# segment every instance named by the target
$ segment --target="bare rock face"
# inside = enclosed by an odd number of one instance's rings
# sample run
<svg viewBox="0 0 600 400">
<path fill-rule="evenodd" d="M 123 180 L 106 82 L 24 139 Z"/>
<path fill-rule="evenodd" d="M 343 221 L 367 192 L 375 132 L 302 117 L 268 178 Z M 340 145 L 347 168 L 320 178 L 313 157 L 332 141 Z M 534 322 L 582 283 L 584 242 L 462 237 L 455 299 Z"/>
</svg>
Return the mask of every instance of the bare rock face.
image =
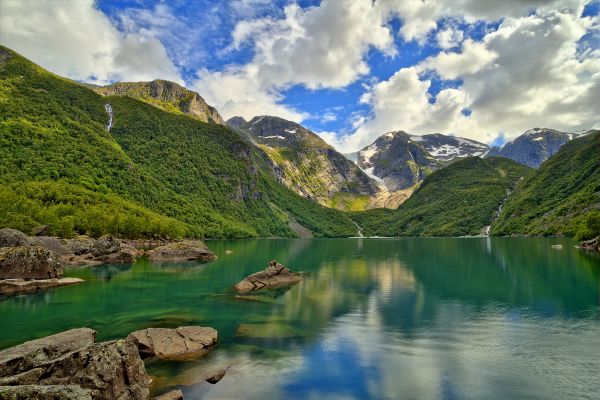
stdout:
<svg viewBox="0 0 600 400">
<path fill-rule="evenodd" d="M 136 345 L 132 341 L 122 340 L 98 343 L 94 343 L 96 332 L 86 328 L 79 328 L 25 343 L 15 347 L 0 351 L 0 386 L 41 385 L 75 385 L 87 391 L 92 400 L 147 400 L 149 395 L 148 380 L 143 363 L 140 359 Z"/>
<path fill-rule="evenodd" d="M 23 279 L 44 279 L 59 278 L 63 276 L 64 271 L 62 266 L 58 260 L 58 256 L 53 252 L 42 247 L 36 246 L 20 246 L 16 247 L 8 247 L 0 248 L 0 279 L 22 278 Z"/>
<path fill-rule="evenodd" d="M 0 229 L 0 247 L 6 247 L 27 246 L 29 243 L 27 236 L 23 233 L 17 230 L 9 228 Z"/>
<path fill-rule="evenodd" d="M 74 385 L 53 385 L 49 386 L 37 385 L 23 385 L 19 386 L 6 386 L 0 387 L 0 400 L 92 400 L 89 391 L 85 390 L 78 386 Z"/>
<path fill-rule="evenodd" d="M 8 279 L 0 280 L 0 295 L 14 295 L 28 293 L 46 289 L 50 289 L 58 287 L 76 284 L 84 282 L 84 280 L 77 278 L 71 278 L 67 277 L 58 279 L 58 278 L 38 280 Z"/>
<path fill-rule="evenodd" d="M 153 400 L 183 400 L 183 394 L 181 390 L 172 390 L 162 395 L 154 397 Z"/>
<path fill-rule="evenodd" d="M 181 241 L 183 242 L 170 243 L 156 248 L 147 252 L 151 261 L 191 261 L 195 260 L 206 261 L 211 261 L 216 259 L 216 255 L 208 249 L 204 242 L 200 241 Z"/>
<path fill-rule="evenodd" d="M 301 276 L 291 271 L 275 261 L 271 261 L 267 268 L 254 274 L 250 275 L 234 286 L 236 290 L 241 293 L 246 293 L 259 290 L 265 288 L 274 288 L 284 286 L 290 286 L 295 284 L 302 280 Z"/>
<path fill-rule="evenodd" d="M 156 357 L 163 360 L 181 360 L 197 358 L 207 353 L 210 348 L 216 345 L 218 335 L 215 329 L 208 327 L 185 326 L 174 329 L 162 328 L 149 328 L 131 333 L 127 338 L 136 344 L 140 354 L 144 358 Z"/>
</svg>

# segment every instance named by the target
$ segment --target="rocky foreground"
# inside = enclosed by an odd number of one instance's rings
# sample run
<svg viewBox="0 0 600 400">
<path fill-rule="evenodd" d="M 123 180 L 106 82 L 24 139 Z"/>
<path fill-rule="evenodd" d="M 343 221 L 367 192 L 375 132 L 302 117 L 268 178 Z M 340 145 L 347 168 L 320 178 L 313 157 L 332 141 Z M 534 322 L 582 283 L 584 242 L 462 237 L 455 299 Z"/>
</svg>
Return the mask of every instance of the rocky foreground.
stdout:
<svg viewBox="0 0 600 400">
<path fill-rule="evenodd" d="M 174 355 L 187 359 L 200 357 L 217 344 L 217 332 L 211 328 L 189 326 L 175 329 L 153 328 L 133 333 L 125 339 L 102 342 L 96 342 L 96 331 L 88 328 L 74 329 L 40 339 L 30 341 L 17 346 L 0 351 L 0 399 L 25 399 L 48 400 L 61 399 L 84 400 L 145 400 L 149 398 L 151 381 L 146 372 L 141 353 L 146 359 L 150 356 Z M 166 399 L 182 399 L 181 391 L 174 391 L 159 397 Z M 152 332 L 152 340 L 139 340 L 140 336 L 146 335 L 148 330 Z"/>
<path fill-rule="evenodd" d="M 576 246 L 582 250 L 600 252 L 600 236 L 597 237 L 589 240 L 583 241 Z"/>
<path fill-rule="evenodd" d="M 146 256 L 153 262 L 210 261 L 217 258 L 201 240 L 187 240 L 175 242 L 157 241 L 127 241 L 107 235 L 97 239 L 84 236 L 68 239 L 46 236 L 42 236 L 48 231 L 41 226 L 33 231 L 40 236 L 28 236 L 17 230 L 6 228 L 0 230 L 0 295 L 14 295 L 84 282 L 80 279 L 64 277 L 64 265 L 75 266 L 95 266 L 103 264 L 133 263 L 142 256 Z"/>
</svg>

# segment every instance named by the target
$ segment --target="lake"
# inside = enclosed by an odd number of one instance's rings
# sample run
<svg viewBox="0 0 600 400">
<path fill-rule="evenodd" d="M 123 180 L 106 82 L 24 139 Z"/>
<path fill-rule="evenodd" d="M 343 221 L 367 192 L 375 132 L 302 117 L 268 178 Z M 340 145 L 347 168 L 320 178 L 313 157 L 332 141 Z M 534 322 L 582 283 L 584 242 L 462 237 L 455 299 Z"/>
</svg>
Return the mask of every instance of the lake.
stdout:
<svg viewBox="0 0 600 400">
<path fill-rule="evenodd" d="M 600 399 L 600 257 L 575 250 L 573 240 L 553 238 L 405 238 L 395 239 L 272 239 L 207 242 L 220 259 L 210 263 L 151 264 L 144 259 L 133 265 L 66 269 L 66 275 L 86 279 L 85 283 L 41 293 L 0 299 L 0 349 L 71 328 L 86 326 L 98 330 L 98 340 L 119 338 L 144 327 L 211 326 L 219 330 L 219 345 L 203 359 L 185 362 L 149 362 L 147 368 L 161 392 L 171 385 L 181 387 L 187 399 Z M 303 281 L 287 290 L 269 291 L 250 298 L 236 298 L 231 287 L 245 276 L 264 268 L 272 258 L 303 274 Z M 222 381 L 213 386 L 203 381 L 207 372 L 227 366 L 231 367 Z"/>
</svg>

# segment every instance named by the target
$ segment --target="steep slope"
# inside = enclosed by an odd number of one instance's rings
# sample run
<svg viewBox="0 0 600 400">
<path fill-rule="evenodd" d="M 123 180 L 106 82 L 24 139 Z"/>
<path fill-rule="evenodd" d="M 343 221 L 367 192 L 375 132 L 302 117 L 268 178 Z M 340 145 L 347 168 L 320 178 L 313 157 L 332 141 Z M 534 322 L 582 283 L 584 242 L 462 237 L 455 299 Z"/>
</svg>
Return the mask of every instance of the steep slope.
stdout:
<svg viewBox="0 0 600 400">
<path fill-rule="evenodd" d="M 94 87 L 95 91 L 105 96 L 127 96 L 142 101 L 169 112 L 186 114 L 203 122 L 212 122 L 223 125 L 224 121 L 215 108 L 207 104 L 205 100 L 196 92 L 187 89 L 173 82 L 162 80 L 155 80 L 150 82 L 119 82 L 108 86 Z"/>
<path fill-rule="evenodd" d="M 381 136 L 372 144 L 364 148 L 354 155 L 348 156 L 356 159 L 356 164 L 371 176 L 382 181 L 389 190 L 395 191 L 412 187 L 421 181 L 433 171 L 440 168 L 457 159 L 472 156 L 480 156 L 486 153 L 489 149 L 487 145 L 471 140 L 439 134 L 417 135 L 410 135 L 402 131 L 395 131 Z"/>
<path fill-rule="evenodd" d="M 234 117 L 227 122 L 230 126 L 247 136 L 270 157 L 281 182 L 297 193 L 326 206 L 344 210 L 361 210 L 369 207 L 369 202 L 380 190 L 378 184 L 364 173 L 352 162 L 348 160 L 314 133 L 298 124 L 274 116 L 258 116 L 247 122 L 239 117 Z"/>
<path fill-rule="evenodd" d="M 600 131 L 593 131 L 564 145 L 556 154 L 543 163 L 535 173 L 528 176 L 518 184 L 517 188 L 507 201 L 497 221 L 492 227 L 492 235 L 558 235 L 575 236 L 589 214 L 600 211 Z"/>
<path fill-rule="evenodd" d="M 101 96 L 88 88 L 52 74 L 5 48 L 0 47 L 0 195 L 0 224 L 26 230 L 36 225 L 49 224 L 53 234 L 69 235 L 88 232 L 94 234 L 110 233 L 128 236 L 181 236 L 214 237 L 289 236 L 311 233 L 320 236 L 345 236 L 353 234 L 356 228 L 345 214 L 318 205 L 297 195 L 277 182 L 271 175 L 269 163 L 254 146 L 226 127 L 211 123 L 204 123 L 181 113 L 169 113 L 129 97 Z M 112 126 L 109 132 L 106 127 L 108 121 L 107 103 L 111 108 Z"/>
<path fill-rule="evenodd" d="M 455 162 L 428 175 L 412 196 L 395 211 L 372 210 L 360 213 L 354 213 L 352 217 L 364 230 L 364 235 L 391 236 L 452 236 L 475 235 L 482 233 L 484 227 L 491 224 L 496 212 L 509 192 L 520 178 L 528 174 L 530 169 L 506 158 L 496 158 L 482 159 L 478 157 L 470 157 Z"/>
<path fill-rule="evenodd" d="M 562 146 L 574 137 L 574 134 L 562 132 L 553 129 L 541 128 L 534 128 L 526 132 L 512 141 L 507 143 L 501 148 L 493 147 L 487 155 L 488 157 L 497 156 L 506 157 L 533 168 L 537 168 L 546 160 L 558 152 Z"/>
</svg>

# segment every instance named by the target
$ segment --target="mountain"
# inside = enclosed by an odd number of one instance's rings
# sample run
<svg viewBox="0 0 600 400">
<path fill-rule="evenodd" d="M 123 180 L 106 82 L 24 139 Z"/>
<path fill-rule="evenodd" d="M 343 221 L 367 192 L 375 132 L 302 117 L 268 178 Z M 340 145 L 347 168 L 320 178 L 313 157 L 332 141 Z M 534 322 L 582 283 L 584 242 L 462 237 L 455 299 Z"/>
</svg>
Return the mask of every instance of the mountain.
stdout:
<svg viewBox="0 0 600 400">
<path fill-rule="evenodd" d="M 142 101 L 169 112 L 186 114 L 203 122 L 212 122 L 223 125 L 224 121 L 216 109 L 208 104 L 197 92 L 191 91 L 173 82 L 162 80 L 156 80 L 149 82 L 120 82 L 105 86 L 94 87 L 95 91 L 105 96 L 127 96 Z"/>
<path fill-rule="evenodd" d="M 86 233 L 96 236 L 106 233 L 130 237 L 192 237 L 347 236 L 356 233 L 356 228 L 346 214 L 319 205 L 296 194 L 275 180 L 268 158 L 253 145 L 225 126 L 202 122 L 185 114 L 179 109 L 169 112 L 128 96 L 102 96 L 85 86 L 52 74 L 4 47 L 0 47 L 0 226 L 29 231 L 33 226 L 50 225 L 50 234 L 64 236 Z"/>
<path fill-rule="evenodd" d="M 535 128 L 527 131 L 523 134 L 512 141 L 507 143 L 501 148 L 497 147 L 493 147 L 487 155 L 488 157 L 497 156 L 506 157 L 533 168 L 537 168 L 546 160 L 556 154 L 563 145 L 573 139 L 576 135 L 572 133 L 561 132 L 553 129 L 541 128 Z"/>
<path fill-rule="evenodd" d="M 326 206 L 344 210 L 361 210 L 368 208 L 382 190 L 377 182 L 371 179 L 359 168 L 317 135 L 299 124 L 281 118 L 270 116 L 257 116 L 246 122 L 242 117 L 235 117 L 227 121 L 228 125 L 248 138 L 267 154 L 272 162 L 278 180 L 300 195 Z"/>
<path fill-rule="evenodd" d="M 543 163 L 535 173 L 531 174 L 518 184 L 516 190 L 508 199 L 492 229 L 493 235 L 557 235 L 572 236 L 576 235 L 589 215 L 593 213 L 600 213 L 600 131 L 594 130 L 565 144 L 556 154 Z"/>
<path fill-rule="evenodd" d="M 373 210 L 352 214 L 353 220 L 363 227 L 364 234 L 370 236 L 457 236 L 481 234 L 487 226 L 492 223 L 500 206 L 519 180 L 530 173 L 532 169 L 505 158 L 495 157 L 484 159 L 477 157 L 469 157 L 457 161 L 428 175 L 415 191 L 413 195 L 395 211 Z"/>
<path fill-rule="evenodd" d="M 412 187 L 421 181 L 433 171 L 442 167 L 457 159 L 473 156 L 481 156 L 489 150 L 488 146 L 482 143 L 462 138 L 439 134 L 417 135 L 411 135 L 403 131 L 394 131 L 381 136 L 373 143 L 354 154 L 349 155 L 349 159 L 356 159 L 356 164 L 369 175 L 383 182 L 389 190 L 394 191 Z"/>
</svg>

